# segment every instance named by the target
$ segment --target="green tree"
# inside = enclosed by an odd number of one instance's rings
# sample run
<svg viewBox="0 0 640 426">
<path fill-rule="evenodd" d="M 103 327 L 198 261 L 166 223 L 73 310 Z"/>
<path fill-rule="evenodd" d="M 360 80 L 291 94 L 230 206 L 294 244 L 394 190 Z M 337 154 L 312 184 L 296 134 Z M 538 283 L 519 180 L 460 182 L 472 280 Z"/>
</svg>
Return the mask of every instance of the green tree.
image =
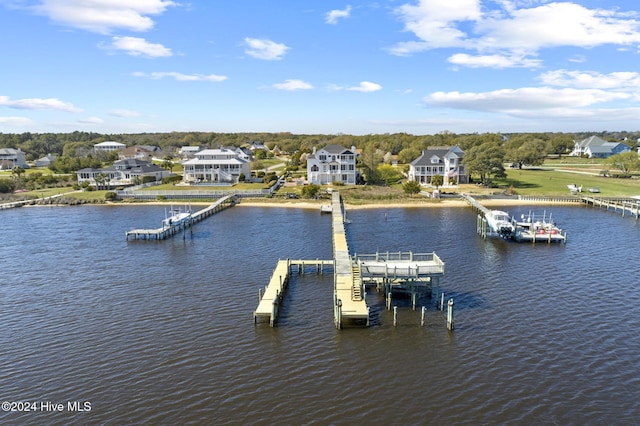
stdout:
<svg viewBox="0 0 640 426">
<path fill-rule="evenodd" d="M 507 145 L 507 150 L 506 155 L 510 161 L 518 164 L 520 168 L 524 165 L 538 166 L 543 164 L 547 154 L 548 148 L 547 142 L 532 135 L 515 136 Z"/>
<path fill-rule="evenodd" d="M 315 198 L 318 194 L 319 193 L 321 188 L 320 185 L 314 184 L 308 184 L 310 185 L 305 185 L 301 190 L 301 194 L 303 198 Z"/>
<path fill-rule="evenodd" d="M 505 155 L 504 149 L 499 143 L 493 142 L 485 142 L 483 144 L 471 147 L 465 154 L 463 161 L 467 168 L 470 174 L 478 174 L 482 183 L 486 186 L 490 186 L 492 177 L 502 177 L 506 176 L 503 164 Z"/>
<path fill-rule="evenodd" d="M 173 171 L 174 163 L 172 160 L 173 160 L 173 156 L 169 155 L 166 155 L 163 160 L 162 167 L 170 171 L 171 172 Z"/>
<path fill-rule="evenodd" d="M 637 152 L 633 151 L 622 153 L 611 156 L 605 160 L 604 164 L 610 165 L 618 169 L 622 172 L 624 176 L 628 176 L 635 171 L 640 170 L 640 159 Z"/>
<path fill-rule="evenodd" d="M 383 164 L 377 167 L 377 173 L 381 181 L 384 181 L 386 184 L 391 185 L 397 183 L 401 180 L 403 176 L 398 168 L 388 164 Z"/>
<path fill-rule="evenodd" d="M 556 154 L 560 156 L 570 150 L 574 147 L 574 142 L 573 138 L 569 135 L 563 134 L 558 134 L 550 136 L 549 145 L 549 152 Z"/>
<path fill-rule="evenodd" d="M 15 183 L 13 180 L 9 179 L 0 178 L 0 193 L 10 193 L 14 191 L 15 189 Z"/>
<path fill-rule="evenodd" d="M 19 166 L 14 166 L 11 171 L 11 175 L 15 177 L 19 184 L 21 177 L 21 176 L 24 172 L 25 174 L 25 169 Z"/>
<path fill-rule="evenodd" d="M 430 180 L 431 185 L 437 188 L 443 185 L 444 181 L 444 177 L 441 175 L 433 175 L 431 178 L 431 182 Z"/>
<path fill-rule="evenodd" d="M 420 185 L 417 181 L 411 180 L 412 181 L 408 181 L 403 184 L 403 190 L 406 194 L 410 194 L 411 195 L 420 193 L 421 189 Z"/>
</svg>

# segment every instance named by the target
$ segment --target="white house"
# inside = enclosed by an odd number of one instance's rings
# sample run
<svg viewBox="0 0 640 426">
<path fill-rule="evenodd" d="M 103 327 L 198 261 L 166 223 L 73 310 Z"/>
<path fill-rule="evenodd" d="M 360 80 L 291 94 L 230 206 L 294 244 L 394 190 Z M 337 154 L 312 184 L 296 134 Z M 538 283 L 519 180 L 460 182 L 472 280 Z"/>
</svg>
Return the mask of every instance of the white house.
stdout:
<svg viewBox="0 0 640 426">
<path fill-rule="evenodd" d="M 21 167 L 25 169 L 29 167 L 26 161 L 25 154 L 22 150 L 18 149 L 10 148 L 0 148 L 0 170 L 10 170 L 14 167 Z"/>
<path fill-rule="evenodd" d="M 585 156 L 589 158 L 607 158 L 612 155 L 618 154 L 631 151 L 629 146 L 622 143 L 614 142 L 608 142 L 596 136 L 591 136 L 591 137 L 575 142 L 574 149 L 569 155 L 572 156 Z"/>
<path fill-rule="evenodd" d="M 201 149 L 200 146 L 182 146 L 179 150 L 178 152 L 179 156 L 183 159 L 189 159 L 194 158 L 195 154 Z"/>
<path fill-rule="evenodd" d="M 433 176 L 438 175 L 443 176 L 443 185 L 445 186 L 463 183 L 468 183 L 468 176 L 462 161 L 464 153 L 458 146 L 452 147 L 429 147 L 416 159 L 410 163 L 408 175 L 409 180 L 416 181 L 422 185 L 430 184 Z"/>
<path fill-rule="evenodd" d="M 57 156 L 50 154 L 47 155 L 35 161 L 35 166 L 38 167 L 47 167 L 51 165 L 55 160 Z"/>
<path fill-rule="evenodd" d="M 149 176 L 153 176 L 155 181 L 160 181 L 165 177 L 174 176 L 175 174 L 149 162 L 137 159 L 127 159 L 114 162 L 112 166 L 102 169 L 97 169 L 87 168 L 77 171 L 78 183 L 81 184 L 87 182 L 92 186 L 97 186 L 100 182 L 100 176 L 105 178 L 105 181 L 101 183 L 109 187 L 124 186 L 138 184 L 142 183 L 143 178 Z"/>
<path fill-rule="evenodd" d="M 334 182 L 340 182 L 346 184 L 356 184 L 357 171 L 356 170 L 356 159 L 355 146 L 349 150 L 337 144 L 331 144 L 317 151 L 315 146 L 311 155 L 307 156 L 307 182 L 315 184 L 330 184 Z"/>
<path fill-rule="evenodd" d="M 94 150 L 97 151 L 103 151 L 107 152 L 116 151 L 126 148 L 125 144 L 113 141 L 105 141 L 105 142 L 94 144 Z"/>
<path fill-rule="evenodd" d="M 240 157 L 238 153 L 234 150 L 224 148 L 219 149 L 205 149 L 194 154 L 194 158 L 183 162 L 184 172 L 183 181 L 189 183 L 199 183 L 203 182 L 218 183 L 237 183 L 241 174 L 248 178 L 250 177 L 251 169 L 250 162 Z"/>
</svg>

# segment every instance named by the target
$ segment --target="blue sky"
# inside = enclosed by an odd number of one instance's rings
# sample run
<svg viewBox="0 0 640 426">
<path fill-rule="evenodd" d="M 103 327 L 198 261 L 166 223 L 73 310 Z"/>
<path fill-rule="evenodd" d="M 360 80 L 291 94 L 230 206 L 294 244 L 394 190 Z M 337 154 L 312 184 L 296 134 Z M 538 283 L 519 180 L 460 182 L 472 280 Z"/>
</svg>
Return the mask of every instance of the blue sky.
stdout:
<svg viewBox="0 0 640 426">
<path fill-rule="evenodd" d="M 0 24 L 4 36 L 0 46 L 0 133 L 93 131 L 104 133 L 129 133 L 181 131 L 325 133 L 371 134 L 404 132 L 414 134 L 493 132 L 573 132 L 611 130 L 640 131 L 640 10 L 640 5 L 630 0 L 587 0 L 565 1 L 525 0 L 393 0 L 362 1 L 240 0 L 227 1 L 109 0 L 0 0 Z"/>
</svg>

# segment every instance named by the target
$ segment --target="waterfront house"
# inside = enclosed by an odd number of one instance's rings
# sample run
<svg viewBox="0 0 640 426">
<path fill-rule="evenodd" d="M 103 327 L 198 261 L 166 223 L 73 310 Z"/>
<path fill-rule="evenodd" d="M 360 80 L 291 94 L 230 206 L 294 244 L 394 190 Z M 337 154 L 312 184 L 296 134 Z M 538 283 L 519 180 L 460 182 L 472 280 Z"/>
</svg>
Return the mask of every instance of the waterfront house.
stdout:
<svg viewBox="0 0 640 426">
<path fill-rule="evenodd" d="M 629 152 L 631 149 L 629 146 L 622 143 L 605 141 L 597 136 L 591 136 L 591 137 L 575 142 L 573 151 L 568 155 L 573 156 L 584 156 L 590 158 L 607 158 L 611 156 L 625 152 Z"/>
<path fill-rule="evenodd" d="M 225 148 L 218 149 L 205 149 L 194 154 L 194 158 L 183 162 L 184 170 L 183 181 L 187 183 L 238 183 L 241 174 L 246 178 L 250 177 L 251 169 L 249 161 L 241 157 L 236 150 Z"/>
<path fill-rule="evenodd" d="M 307 179 L 308 183 L 319 184 L 330 184 L 334 182 L 339 182 L 345 184 L 356 184 L 356 179 L 357 175 L 355 147 L 348 149 L 336 144 L 330 144 L 316 151 L 314 146 L 313 153 L 307 156 Z"/>
<path fill-rule="evenodd" d="M 443 177 L 443 186 L 453 185 L 463 183 L 468 183 L 468 177 L 465 167 L 462 163 L 464 153 L 458 146 L 452 147 L 429 147 L 416 159 L 410 163 L 408 175 L 408 179 L 412 181 L 416 181 L 422 185 L 427 185 L 431 183 L 433 176 L 439 175 Z"/>
<path fill-rule="evenodd" d="M 96 144 L 94 144 L 94 151 L 99 152 L 107 152 L 118 151 L 123 149 L 127 147 L 126 146 L 125 144 L 113 141 L 107 141 Z"/>
<path fill-rule="evenodd" d="M 126 159 L 117 161 L 111 166 L 107 168 L 99 169 L 88 168 L 82 169 L 77 172 L 78 182 L 81 185 L 86 182 L 91 186 L 95 187 L 104 185 L 109 188 L 120 186 L 127 186 L 139 184 L 151 177 L 157 182 L 167 177 L 176 175 L 169 171 L 147 161 L 136 159 Z"/>
<path fill-rule="evenodd" d="M 21 167 L 24 169 L 29 168 L 28 163 L 27 165 L 25 154 L 22 150 L 18 149 L 10 148 L 0 148 L 0 170 L 10 170 L 16 167 Z"/>
</svg>

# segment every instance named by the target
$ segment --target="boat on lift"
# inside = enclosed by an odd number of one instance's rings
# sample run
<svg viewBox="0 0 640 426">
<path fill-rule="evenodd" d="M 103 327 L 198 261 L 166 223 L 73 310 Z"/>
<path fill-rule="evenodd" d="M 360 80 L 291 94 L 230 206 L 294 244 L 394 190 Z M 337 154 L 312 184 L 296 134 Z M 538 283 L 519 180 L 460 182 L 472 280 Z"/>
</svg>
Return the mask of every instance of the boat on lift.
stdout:
<svg viewBox="0 0 640 426">
<path fill-rule="evenodd" d="M 508 213 L 500 210 L 490 210 L 485 216 L 488 227 L 489 235 L 497 235 L 504 239 L 512 239 L 515 235 L 516 228 L 511 219 Z"/>
<path fill-rule="evenodd" d="M 522 213 L 520 221 L 513 220 L 515 227 L 514 239 L 517 241 L 534 242 L 562 242 L 566 243 L 566 233 L 563 233 L 562 229 L 557 226 L 553 220 L 551 213 L 547 219 L 546 210 L 541 217 L 530 212 L 527 216 Z"/>
<path fill-rule="evenodd" d="M 162 224 L 163 228 L 176 226 L 181 225 L 191 220 L 191 210 L 186 208 L 184 210 L 177 208 L 172 207 L 169 211 L 169 215 L 165 214 L 165 219 L 163 219 Z"/>
</svg>

